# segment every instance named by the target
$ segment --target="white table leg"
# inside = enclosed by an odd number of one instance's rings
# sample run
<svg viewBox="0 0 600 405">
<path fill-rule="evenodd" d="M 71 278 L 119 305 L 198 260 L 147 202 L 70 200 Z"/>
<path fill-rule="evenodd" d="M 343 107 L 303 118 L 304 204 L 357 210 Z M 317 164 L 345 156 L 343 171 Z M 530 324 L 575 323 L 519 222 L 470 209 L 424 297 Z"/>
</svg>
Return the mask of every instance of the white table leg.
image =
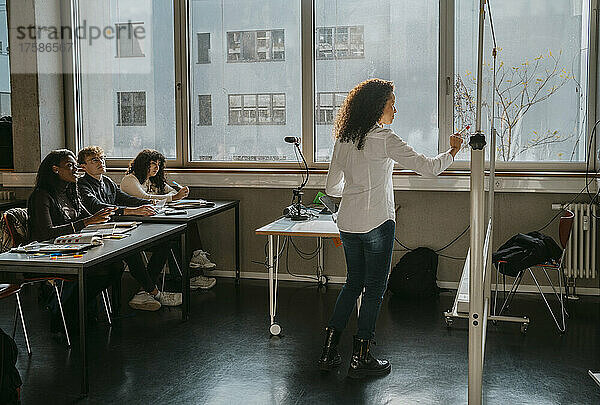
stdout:
<svg viewBox="0 0 600 405">
<path fill-rule="evenodd" d="M 268 235 L 268 255 L 269 277 L 269 293 L 270 315 L 270 326 L 269 330 L 272 336 L 276 336 L 280 334 L 282 328 L 275 322 L 277 291 L 277 281 L 276 276 L 277 270 L 274 275 L 274 267 L 278 266 L 279 260 L 278 254 L 279 252 L 279 236 L 277 236 L 277 258 L 274 257 L 273 235 Z"/>
<path fill-rule="evenodd" d="M 328 281 L 328 278 L 323 274 L 324 272 L 324 259 L 323 242 L 323 238 L 318 236 L 317 240 L 318 246 L 317 245 L 318 251 L 318 256 L 317 254 L 318 259 L 317 280 L 319 285 L 327 285 Z"/>
</svg>

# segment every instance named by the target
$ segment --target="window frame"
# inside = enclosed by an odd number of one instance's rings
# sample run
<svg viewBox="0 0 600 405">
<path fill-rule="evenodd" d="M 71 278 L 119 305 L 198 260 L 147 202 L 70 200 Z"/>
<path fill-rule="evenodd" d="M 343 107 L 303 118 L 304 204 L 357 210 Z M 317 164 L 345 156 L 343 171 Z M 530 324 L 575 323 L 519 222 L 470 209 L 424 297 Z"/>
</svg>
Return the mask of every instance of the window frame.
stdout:
<svg viewBox="0 0 600 405">
<path fill-rule="evenodd" d="M 190 14 L 187 8 L 189 2 L 184 0 L 174 0 L 174 18 L 176 137 L 177 157 L 169 160 L 169 168 L 207 168 L 215 170 L 236 168 L 245 169 L 297 169 L 297 162 L 227 162 L 191 161 L 190 134 L 196 112 L 191 111 L 192 106 L 189 85 L 191 71 L 196 64 L 192 62 L 189 50 L 195 39 L 189 29 Z M 334 58 L 326 59 L 318 58 L 317 43 L 318 28 L 315 24 L 315 0 L 300 0 L 300 13 L 302 80 L 302 108 L 301 123 L 302 149 L 309 166 L 314 169 L 328 169 L 329 162 L 315 162 L 314 148 L 317 120 L 317 98 L 314 73 L 315 64 L 322 60 L 335 60 L 336 28 L 332 33 Z M 439 128 L 438 151 L 445 151 L 449 146 L 449 137 L 453 130 L 454 27 L 454 20 L 455 0 L 439 0 L 439 16 L 438 123 Z M 285 60 L 285 30 L 276 28 L 243 31 L 223 31 L 225 48 L 223 52 L 224 63 L 276 62 Z M 596 19 L 598 8 L 598 0 L 588 0 L 589 16 L 589 53 L 587 93 L 587 112 L 586 145 L 589 141 L 591 130 L 600 113 L 597 108 L 598 25 Z M 229 61 L 228 32 L 258 32 L 271 31 L 271 60 Z M 585 162 L 504 162 L 496 161 L 497 171 L 538 173 L 545 172 L 567 172 L 576 174 L 585 172 Z M 83 138 L 77 127 L 78 120 L 76 103 L 68 103 L 68 123 L 75 127 L 73 138 L 67 142 L 79 148 Z M 273 58 L 273 31 L 284 30 L 284 57 L 280 60 Z M 67 97 L 78 101 L 78 85 L 81 78 L 72 74 L 73 85 L 66 86 Z M 470 161 L 457 161 L 452 164 L 448 171 L 469 169 Z M 110 159 L 106 162 L 109 167 L 122 167 L 124 159 Z M 590 170 L 599 168 L 599 153 L 594 153 Z M 591 151 L 597 151 L 600 144 L 597 136 Z M 363 58 L 365 57 L 364 40 L 368 27 L 363 27 Z M 78 63 L 78 55 L 73 51 L 74 66 Z M 484 134 L 488 136 L 489 129 L 483 128 Z M 209 36 L 214 37 L 214 33 L 210 32 Z M 240 56 L 242 51 L 240 38 Z"/>
</svg>

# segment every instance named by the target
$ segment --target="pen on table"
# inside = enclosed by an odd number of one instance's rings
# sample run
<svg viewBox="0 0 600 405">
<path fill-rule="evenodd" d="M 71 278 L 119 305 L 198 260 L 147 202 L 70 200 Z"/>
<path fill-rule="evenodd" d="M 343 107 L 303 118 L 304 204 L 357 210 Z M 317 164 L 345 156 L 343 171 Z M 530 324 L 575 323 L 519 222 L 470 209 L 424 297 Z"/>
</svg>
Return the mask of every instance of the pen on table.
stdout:
<svg viewBox="0 0 600 405">
<path fill-rule="evenodd" d="M 60 258 L 82 258 L 83 256 L 83 254 L 75 254 L 73 255 L 58 255 L 50 257 L 51 260 L 56 260 Z"/>
</svg>

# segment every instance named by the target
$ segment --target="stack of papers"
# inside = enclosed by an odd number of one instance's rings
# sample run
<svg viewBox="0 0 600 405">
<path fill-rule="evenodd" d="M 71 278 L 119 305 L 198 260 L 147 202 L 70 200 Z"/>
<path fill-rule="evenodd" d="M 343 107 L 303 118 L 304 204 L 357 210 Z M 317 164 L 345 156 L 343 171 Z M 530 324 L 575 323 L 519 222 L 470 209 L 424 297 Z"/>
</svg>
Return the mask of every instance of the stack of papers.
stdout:
<svg viewBox="0 0 600 405">
<path fill-rule="evenodd" d="M 72 234 L 64 235 L 57 237 L 54 241 L 54 245 L 79 245 L 83 244 L 98 245 L 102 245 L 102 240 L 100 235 L 96 232 L 87 232 L 89 233 Z"/>
<path fill-rule="evenodd" d="M 194 200 L 185 199 L 187 200 L 181 200 L 168 203 L 168 207 L 179 209 L 184 209 L 203 208 L 212 207 L 216 204 L 202 199 Z"/>
<path fill-rule="evenodd" d="M 94 233 L 101 237 L 105 237 L 109 236 L 118 235 L 124 237 L 126 233 L 136 228 L 142 222 L 134 221 L 125 221 L 121 222 L 109 222 L 98 224 L 94 224 L 86 226 L 81 232 L 88 233 Z"/>
<path fill-rule="evenodd" d="M 11 252 L 18 253 L 71 253 L 80 252 L 96 245 L 90 243 L 86 244 L 58 244 L 39 242 L 32 242 L 32 243 L 22 246 L 17 247 L 10 250 Z"/>
</svg>

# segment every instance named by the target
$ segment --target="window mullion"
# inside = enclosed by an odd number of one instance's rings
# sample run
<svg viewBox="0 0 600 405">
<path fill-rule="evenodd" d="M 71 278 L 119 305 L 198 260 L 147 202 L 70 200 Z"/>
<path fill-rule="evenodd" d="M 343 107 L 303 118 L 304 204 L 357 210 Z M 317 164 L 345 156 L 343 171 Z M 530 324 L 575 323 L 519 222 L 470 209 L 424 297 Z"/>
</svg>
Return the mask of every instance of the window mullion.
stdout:
<svg viewBox="0 0 600 405">
<path fill-rule="evenodd" d="M 315 30 L 314 19 L 314 0 L 301 0 L 301 49 L 302 71 L 302 135 L 302 149 L 306 160 L 309 165 L 313 165 L 315 161 L 314 153 L 315 137 L 315 112 L 314 99 L 315 95 L 314 88 L 314 34 Z M 296 136 L 301 134 L 288 134 L 291 136 Z"/>
<path fill-rule="evenodd" d="M 439 129 L 438 144 L 438 151 L 443 152 L 449 149 L 449 137 L 452 132 L 453 134 L 454 84 L 454 0 L 440 0 L 439 5 L 439 60 L 438 83 L 438 125 Z"/>
</svg>

